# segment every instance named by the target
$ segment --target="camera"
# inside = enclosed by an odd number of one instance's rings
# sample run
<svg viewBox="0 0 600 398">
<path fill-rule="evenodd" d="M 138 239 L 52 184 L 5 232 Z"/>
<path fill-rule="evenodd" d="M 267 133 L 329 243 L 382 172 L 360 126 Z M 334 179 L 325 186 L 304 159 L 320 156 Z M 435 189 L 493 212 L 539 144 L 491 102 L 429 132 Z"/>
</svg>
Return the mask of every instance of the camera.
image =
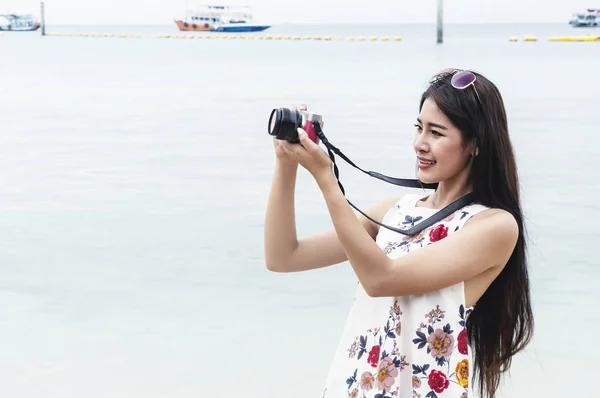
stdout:
<svg viewBox="0 0 600 398">
<path fill-rule="evenodd" d="M 309 138 L 315 143 L 319 144 L 319 138 L 314 127 L 315 123 L 322 124 L 322 115 L 313 112 L 294 110 L 287 108 L 277 108 L 272 110 L 269 120 L 268 127 L 268 131 L 269 135 L 274 136 L 276 139 L 283 140 L 293 143 L 299 143 L 297 128 L 301 127 L 305 130 Z"/>
</svg>

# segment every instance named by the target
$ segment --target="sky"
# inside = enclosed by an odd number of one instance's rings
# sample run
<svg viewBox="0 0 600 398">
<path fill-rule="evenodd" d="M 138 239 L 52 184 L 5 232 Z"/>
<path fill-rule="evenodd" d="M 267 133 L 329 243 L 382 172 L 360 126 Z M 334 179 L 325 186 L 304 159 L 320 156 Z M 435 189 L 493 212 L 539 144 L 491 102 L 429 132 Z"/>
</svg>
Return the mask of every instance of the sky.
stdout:
<svg viewBox="0 0 600 398">
<path fill-rule="evenodd" d="M 223 0 L 219 1 L 199 0 L 45 0 L 47 25 L 118 24 L 171 24 L 174 18 L 182 16 L 186 9 L 186 4 L 204 4 L 251 5 L 256 22 L 273 24 L 296 23 L 435 23 L 436 19 L 437 0 L 253 0 Z M 529 22 L 552 23 L 567 23 L 571 14 L 592 7 L 600 8 L 600 0 L 444 0 L 444 19 L 446 23 L 516 23 Z M 39 14 L 40 0 L 0 0 L 0 14 L 6 11 Z"/>
</svg>

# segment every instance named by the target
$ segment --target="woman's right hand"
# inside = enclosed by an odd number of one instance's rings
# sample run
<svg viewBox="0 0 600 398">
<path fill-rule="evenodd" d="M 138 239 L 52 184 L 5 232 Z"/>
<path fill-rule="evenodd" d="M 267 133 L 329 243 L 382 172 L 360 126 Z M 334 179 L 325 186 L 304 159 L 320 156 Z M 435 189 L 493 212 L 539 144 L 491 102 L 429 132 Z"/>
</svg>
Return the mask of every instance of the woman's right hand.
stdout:
<svg viewBox="0 0 600 398">
<path fill-rule="evenodd" d="M 292 166 L 297 166 L 298 164 L 297 160 L 284 151 L 282 147 L 286 141 L 274 138 L 274 147 L 276 156 L 278 161 L 284 164 Z M 295 110 L 297 109 L 303 111 L 307 110 L 307 107 L 304 103 L 298 106 L 294 105 L 290 106 L 290 109 Z"/>
</svg>

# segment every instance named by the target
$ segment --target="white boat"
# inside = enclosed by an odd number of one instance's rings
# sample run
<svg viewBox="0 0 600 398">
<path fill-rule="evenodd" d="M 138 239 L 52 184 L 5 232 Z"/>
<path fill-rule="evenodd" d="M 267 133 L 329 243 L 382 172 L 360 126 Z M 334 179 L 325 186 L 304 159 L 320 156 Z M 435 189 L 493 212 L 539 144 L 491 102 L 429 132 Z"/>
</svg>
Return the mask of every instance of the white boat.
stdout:
<svg viewBox="0 0 600 398">
<path fill-rule="evenodd" d="M 41 25 L 37 19 L 33 15 L 29 14 L 24 15 L 14 14 L 0 14 L 0 30 L 11 31 L 34 31 L 40 28 Z"/>
<path fill-rule="evenodd" d="M 252 12 L 250 6 L 236 6 L 206 5 L 187 10 L 184 18 L 175 19 L 175 22 L 180 31 L 201 31 L 224 32 L 258 32 L 268 29 L 270 25 L 257 24 L 253 22 Z"/>
<path fill-rule="evenodd" d="M 573 27 L 600 27 L 600 9 L 587 9 L 586 12 L 574 13 L 569 21 L 569 24 Z"/>
</svg>

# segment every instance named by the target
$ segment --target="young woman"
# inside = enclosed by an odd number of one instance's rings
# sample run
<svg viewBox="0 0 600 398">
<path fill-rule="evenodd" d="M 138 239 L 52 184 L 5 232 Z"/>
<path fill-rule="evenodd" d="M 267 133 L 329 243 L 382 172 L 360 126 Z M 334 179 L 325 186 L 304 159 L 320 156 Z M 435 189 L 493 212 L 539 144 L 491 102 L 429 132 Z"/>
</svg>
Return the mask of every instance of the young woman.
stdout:
<svg viewBox="0 0 600 398">
<path fill-rule="evenodd" d="M 483 76 L 475 72 L 452 69 L 436 74 L 421 97 L 413 144 L 418 164 L 418 179 L 424 183 L 439 183 L 433 193 L 423 197 L 411 194 L 374 203 L 365 213 L 380 223 L 403 229 L 411 228 L 466 194 L 472 194 L 474 201 L 416 235 L 408 236 L 383 227 L 354 212 L 338 186 L 328 155 L 299 128 L 300 144 L 275 140 L 276 165 L 265 221 L 265 258 L 267 269 L 277 272 L 305 271 L 349 261 L 359 281 L 355 299 L 329 373 L 323 397 L 328 398 L 426 398 L 466 398 L 476 391 L 483 397 L 494 398 L 502 373 L 509 369 L 512 357 L 529 343 L 533 329 L 522 210 L 519 197 L 519 184 L 503 100 L 496 86 Z M 294 209 L 294 191 L 298 163 L 311 173 L 323 193 L 334 226 L 332 230 L 302 239 L 296 237 Z"/>
</svg>

